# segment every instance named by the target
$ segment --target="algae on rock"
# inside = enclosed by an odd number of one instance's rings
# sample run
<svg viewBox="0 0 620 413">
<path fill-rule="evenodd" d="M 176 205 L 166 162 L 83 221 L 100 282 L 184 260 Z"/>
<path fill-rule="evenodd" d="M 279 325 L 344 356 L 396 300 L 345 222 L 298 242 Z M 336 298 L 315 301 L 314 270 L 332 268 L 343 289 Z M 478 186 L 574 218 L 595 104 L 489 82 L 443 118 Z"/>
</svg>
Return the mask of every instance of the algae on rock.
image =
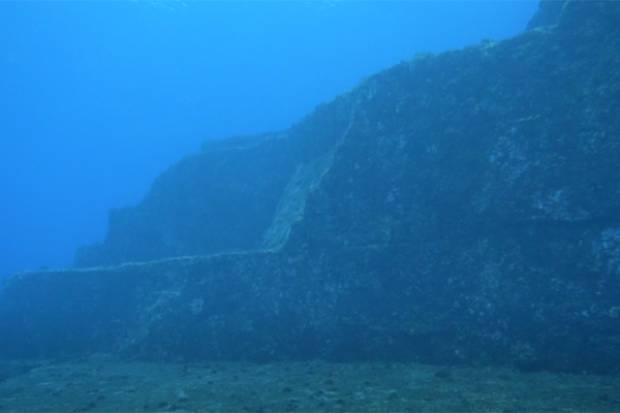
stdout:
<svg viewBox="0 0 620 413">
<path fill-rule="evenodd" d="M 373 76 L 351 92 L 323 105 L 288 131 L 209 144 L 203 152 L 183 160 L 160 177 L 140 206 L 113 213 L 107 240 L 78 254 L 77 265 L 103 267 L 31 273 L 13 277 L 0 292 L 0 330 L 9 338 L 0 342 L 0 353 L 22 357 L 73 355 L 104 351 L 143 357 L 197 360 L 264 360 L 321 358 L 335 360 L 422 360 L 427 362 L 513 364 L 525 369 L 620 371 L 620 263 L 620 24 L 620 2 L 566 2 L 551 20 L 533 21 L 534 29 L 505 41 L 414 59 Z"/>
</svg>

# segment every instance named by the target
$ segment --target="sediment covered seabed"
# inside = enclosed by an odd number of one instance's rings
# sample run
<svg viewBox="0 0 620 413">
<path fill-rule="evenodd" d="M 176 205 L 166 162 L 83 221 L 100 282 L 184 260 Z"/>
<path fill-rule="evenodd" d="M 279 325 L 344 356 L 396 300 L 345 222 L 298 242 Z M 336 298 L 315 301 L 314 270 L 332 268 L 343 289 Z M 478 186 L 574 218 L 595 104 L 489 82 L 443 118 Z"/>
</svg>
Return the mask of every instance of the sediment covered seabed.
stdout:
<svg viewBox="0 0 620 413">
<path fill-rule="evenodd" d="M 234 412 L 317 412 L 321 411 L 374 412 L 400 411 L 459 412 L 469 411 L 518 412 L 524 411 L 549 412 L 605 412 L 620 411 L 620 377 L 538 372 L 521 372 L 503 368 L 439 367 L 407 363 L 337 363 L 317 362 L 243 363 L 164 363 L 125 361 L 101 355 L 79 360 L 57 362 L 41 361 L 0 363 L 0 412 L 196 412 L 201 411 Z"/>
</svg>

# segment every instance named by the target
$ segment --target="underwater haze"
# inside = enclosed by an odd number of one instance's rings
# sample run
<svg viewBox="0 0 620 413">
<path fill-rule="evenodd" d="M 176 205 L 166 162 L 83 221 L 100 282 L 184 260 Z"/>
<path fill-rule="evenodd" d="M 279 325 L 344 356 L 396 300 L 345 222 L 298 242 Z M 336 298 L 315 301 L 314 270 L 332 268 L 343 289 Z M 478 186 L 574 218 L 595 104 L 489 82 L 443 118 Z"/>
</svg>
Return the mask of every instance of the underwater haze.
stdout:
<svg viewBox="0 0 620 413">
<path fill-rule="evenodd" d="M 477 43 L 483 39 L 499 40 L 522 32 L 537 6 L 535 1 L 350 2 L 346 1 L 270 2 L 203 2 L 157 1 L 99 2 L 80 1 L 4 1 L 0 3 L 0 183 L 3 204 L 0 219 L 0 276 L 24 270 L 71 266 L 76 247 L 104 239 L 109 209 L 133 205 L 140 201 L 156 176 L 183 156 L 198 151 L 202 141 L 243 134 L 285 129 L 319 104 L 351 89 L 366 76 L 423 52 L 438 52 Z"/>
<path fill-rule="evenodd" d="M 0 412 L 620 412 L 620 1 L 543 0 L 539 2 L 151 2 L 0 2 L 2 189 L 0 284 Z"/>
</svg>

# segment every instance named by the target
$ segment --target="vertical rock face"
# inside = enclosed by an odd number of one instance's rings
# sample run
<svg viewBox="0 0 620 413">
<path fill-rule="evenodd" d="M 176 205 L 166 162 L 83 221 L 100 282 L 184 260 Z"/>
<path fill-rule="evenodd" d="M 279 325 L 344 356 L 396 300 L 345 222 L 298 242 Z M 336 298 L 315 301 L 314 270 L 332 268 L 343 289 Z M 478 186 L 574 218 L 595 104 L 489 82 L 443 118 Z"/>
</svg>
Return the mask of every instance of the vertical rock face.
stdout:
<svg viewBox="0 0 620 413">
<path fill-rule="evenodd" d="M 88 267 L 183 256 L 226 252 L 268 249 L 280 245 L 288 232 L 288 223 L 299 207 L 288 206 L 293 200 L 299 204 L 313 185 L 341 137 L 344 122 L 348 122 L 349 98 L 345 96 L 318 108 L 309 116 L 290 129 L 284 132 L 228 139 L 205 144 L 202 152 L 184 159 L 157 178 L 144 200 L 137 207 L 114 210 L 110 213 L 108 235 L 102 243 L 81 248 L 76 254 L 75 263 L 77 267 Z"/>
<path fill-rule="evenodd" d="M 140 206 L 113 214 L 107 240 L 78 254 L 77 264 L 89 266 L 149 261 L 112 267 L 24 274 L 11 278 L 0 292 L 0 328 L 8 338 L 0 343 L 0 352 L 17 356 L 78 354 L 106 350 L 139 356 L 191 359 L 261 359 L 300 358 L 421 360 L 439 363 L 509 363 L 530 369 L 620 371 L 620 17 L 618 2 L 566 2 L 547 18 L 544 3 L 533 30 L 498 44 L 488 43 L 435 56 L 420 57 L 376 75 L 345 96 L 323 106 L 290 130 L 277 134 L 233 140 L 206 147 L 204 152 L 181 162 L 160 177 Z"/>
<path fill-rule="evenodd" d="M 541 0 L 537 11 L 528 24 L 528 30 L 539 28 L 545 28 L 545 27 L 557 25 L 562 14 L 562 10 L 567 3 L 565 0 Z"/>
<path fill-rule="evenodd" d="M 400 65 L 373 78 L 366 87 L 369 93 L 356 116 L 351 137 L 342 144 L 333 167 L 320 188 L 310 196 L 308 216 L 300 225 L 305 226 L 296 245 L 303 240 L 335 248 L 342 246 L 408 242 L 431 238 L 439 232 L 456 231 L 477 235 L 486 231 L 504 231 L 510 227 L 581 227 L 591 225 L 613 225 L 619 220 L 620 202 L 619 170 L 616 156 L 620 151 L 619 62 L 618 29 L 572 26 L 547 33 L 533 31 L 497 45 L 485 45 Z"/>
</svg>

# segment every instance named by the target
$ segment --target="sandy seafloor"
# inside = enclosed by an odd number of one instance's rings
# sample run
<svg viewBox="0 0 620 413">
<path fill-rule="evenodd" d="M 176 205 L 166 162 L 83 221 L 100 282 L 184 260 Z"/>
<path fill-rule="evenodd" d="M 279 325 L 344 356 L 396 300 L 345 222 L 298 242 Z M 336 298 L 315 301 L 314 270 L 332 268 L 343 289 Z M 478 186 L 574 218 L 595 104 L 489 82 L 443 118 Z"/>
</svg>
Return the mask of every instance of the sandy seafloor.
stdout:
<svg viewBox="0 0 620 413">
<path fill-rule="evenodd" d="M 620 412 L 620 377 L 548 373 L 544 372 L 527 373 L 505 368 L 436 367 L 421 364 L 377 363 L 284 362 L 263 364 L 249 363 L 164 363 L 125 361 L 105 356 L 96 356 L 92 358 L 70 361 L 0 362 L 0 412 L 200 412 L 204 411 L 223 412 L 463 412 Z"/>
</svg>

